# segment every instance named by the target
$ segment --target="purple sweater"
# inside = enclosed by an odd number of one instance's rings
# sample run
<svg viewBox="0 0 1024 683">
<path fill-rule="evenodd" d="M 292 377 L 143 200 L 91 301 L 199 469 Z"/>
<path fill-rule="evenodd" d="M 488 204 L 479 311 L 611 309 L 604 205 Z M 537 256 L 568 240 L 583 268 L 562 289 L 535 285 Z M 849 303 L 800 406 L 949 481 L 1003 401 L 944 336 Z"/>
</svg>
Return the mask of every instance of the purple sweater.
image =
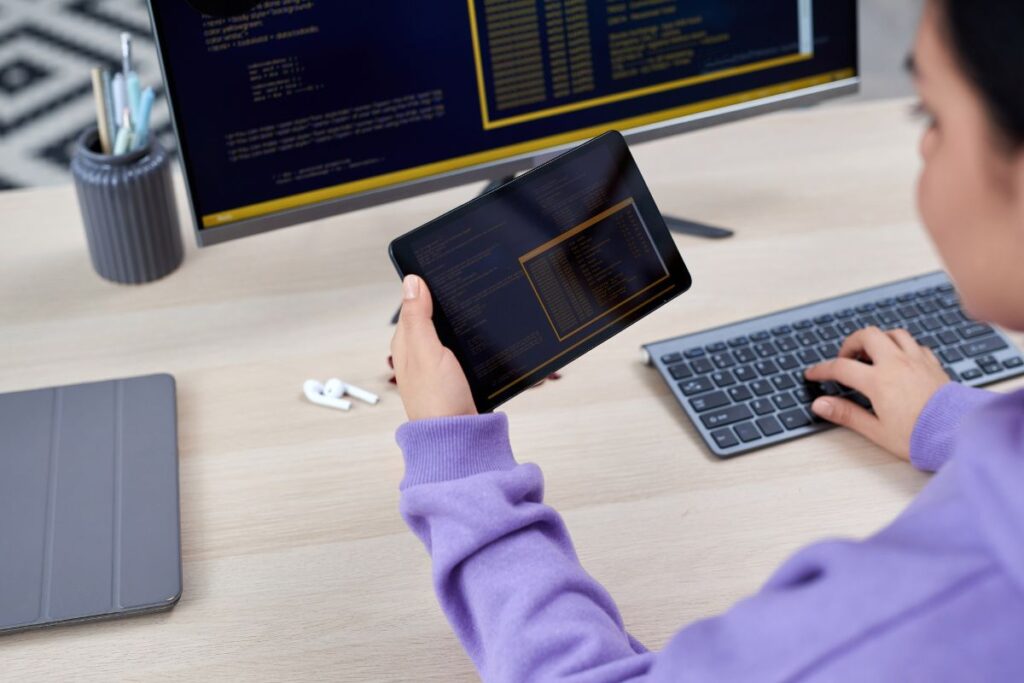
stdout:
<svg viewBox="0 0 1024 683">
<path fill-rule="evenodd" d="M 581 568 L 561 517 L 542 502 L 543 478 L 537 466 L 516 464 L 510 447 L 504 414 L 412 422 L 402 426 L 396 435 L 406 463 L 400 512 L 432 556 L 434 584 L 444 612 L 485 681 L 1020 681 L 1024 680 L 1024 392 L 1001 396 L 950 383 L 932 398 L 916 424 L 910 453 L 917 468 L 939 472 L 920 495 L 892 524 L 866 541 L 830 540 L 805 548 L 781 566 L 758 593 L 739 602 L 725 614 L 687 625 L 659 652 L 649 652 L 626 632 L 612 597 Z"/>
</svg>

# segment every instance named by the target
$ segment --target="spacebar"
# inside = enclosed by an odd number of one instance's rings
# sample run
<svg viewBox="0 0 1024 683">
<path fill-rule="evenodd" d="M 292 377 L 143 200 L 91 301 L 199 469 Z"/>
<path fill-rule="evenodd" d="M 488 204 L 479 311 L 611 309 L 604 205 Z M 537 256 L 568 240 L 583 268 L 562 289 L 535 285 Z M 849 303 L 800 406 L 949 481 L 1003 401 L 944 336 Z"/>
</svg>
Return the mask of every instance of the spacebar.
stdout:
<svg viewBox="0 0 1024 683">
<path fill-rule="evenodd" d="M 754 414 L 745 406 L 740 405 L 714 411 L 705 415 L 701 419 L 705 426 L 710 429 L 724 426 L 752 418 Z"/>
</svg>

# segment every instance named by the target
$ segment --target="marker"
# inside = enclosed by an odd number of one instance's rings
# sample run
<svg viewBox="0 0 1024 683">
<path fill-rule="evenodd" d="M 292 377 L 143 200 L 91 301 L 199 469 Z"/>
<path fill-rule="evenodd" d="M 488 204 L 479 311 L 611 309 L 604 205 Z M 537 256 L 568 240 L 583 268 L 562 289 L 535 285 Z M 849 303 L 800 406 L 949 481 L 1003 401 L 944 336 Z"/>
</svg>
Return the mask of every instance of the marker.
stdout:
<svg viewBox="0 0 1024 683">
<path fill-rule="evenodd" d="M 132 64 L 132 37 L 130 33 L 122 32 L 120 38 L 121 38 L 122 60 L 122 73 L 126 75 L 133 71 Z"/>
<path fill-rule="evenodd" d="M 118 155 L 126 153 L 129 149 L 131 138 L 131 127 L 130 114 L 127 108 L 123 110 L 122 125 L 117 134 L 113 154 Z"/>
<path fill-rule="evenodd" d="M 135 133 L 133 137 L 132 150 L 142 149 L 148 145 L 148 141 L 152 108 L 155 100 L 155 93 L 153 88 L 149 87 L 142 93 L 138 116 L 135 125 Z"/>
<path fill-rule="evenodd" d="M 101 148 L 103 154 L 109 154 L 111 150 L 111 140 L 109 135 L 107 106 L 103 82 L 103 73 L 101 69 L 97 68 L 92 68 L 91 73 L 97 120 L 97 124 Z"/>
<path fill-rule="evenodd" d="M 139 110 L 141 98 L 141 87 L 139 77 L 137 73 L 133 71 L 125 73 L 125 77 L 127 96 L 127 104 L 130 110 L 133 124 L 137 129 L 139 123 Z"/>
</svg>

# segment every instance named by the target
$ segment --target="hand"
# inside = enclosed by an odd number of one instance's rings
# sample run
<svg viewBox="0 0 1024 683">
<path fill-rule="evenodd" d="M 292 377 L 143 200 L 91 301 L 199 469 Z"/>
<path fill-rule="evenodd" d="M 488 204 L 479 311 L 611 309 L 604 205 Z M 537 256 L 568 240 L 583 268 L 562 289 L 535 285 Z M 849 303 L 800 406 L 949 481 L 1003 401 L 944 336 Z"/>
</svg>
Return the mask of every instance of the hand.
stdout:
<svg viewBox="0 0 1024 683">
<path fill-rule="evenodd" d="M 838 358 L 810 368 L 806 373 L 807 379 L 816 382 L 834 381 L 859 391 L 871 401 L 875 415 L 849 400 L 836 397 L 820 397 L 812 405 L 813 412 L 822 418 L 855 431 L 902 459 L 909 460 L 911 436 L 918 417 L 933 394 L 950 380 L 940 363 L 930 349 L 919 345 L 908 332 L 901 330 L 885 332 L 875 326 L 855 332 L 843 344 Z"/>
<path fill-rule="evenodd" d="M 417 276 L 409 275 L 403 280 L 403 301 L 397 329 L 391 344 L 391 350 L 398 387 L 408 418 L 412 420 L 476 414 L 475 404 L 465 374 L 452 352 L 441 344 L 432 321 L 432 299 L 425 282 Z"/>
</svg>

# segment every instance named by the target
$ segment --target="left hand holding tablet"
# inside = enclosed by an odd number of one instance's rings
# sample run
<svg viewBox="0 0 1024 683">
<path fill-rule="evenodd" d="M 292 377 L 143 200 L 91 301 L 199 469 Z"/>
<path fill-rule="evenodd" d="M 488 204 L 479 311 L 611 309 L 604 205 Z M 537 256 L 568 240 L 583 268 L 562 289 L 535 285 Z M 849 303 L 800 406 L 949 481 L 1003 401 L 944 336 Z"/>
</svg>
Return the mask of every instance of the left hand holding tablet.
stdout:
<svg viewBox="0 0 1024 683">
<path fill-rule="evenodd" d="M 432 321 L 433 306 L 430 292 L 424 281 L 416 275 L 409 275 L 403 281 L 403 299 L 400 317 L 391 345 L 394 368 L 398 387 L 408 418 L 412 420 L 477 414 L 471 390 L 462 368 L 452 352 L 441 344 Z"/>
</svg>

